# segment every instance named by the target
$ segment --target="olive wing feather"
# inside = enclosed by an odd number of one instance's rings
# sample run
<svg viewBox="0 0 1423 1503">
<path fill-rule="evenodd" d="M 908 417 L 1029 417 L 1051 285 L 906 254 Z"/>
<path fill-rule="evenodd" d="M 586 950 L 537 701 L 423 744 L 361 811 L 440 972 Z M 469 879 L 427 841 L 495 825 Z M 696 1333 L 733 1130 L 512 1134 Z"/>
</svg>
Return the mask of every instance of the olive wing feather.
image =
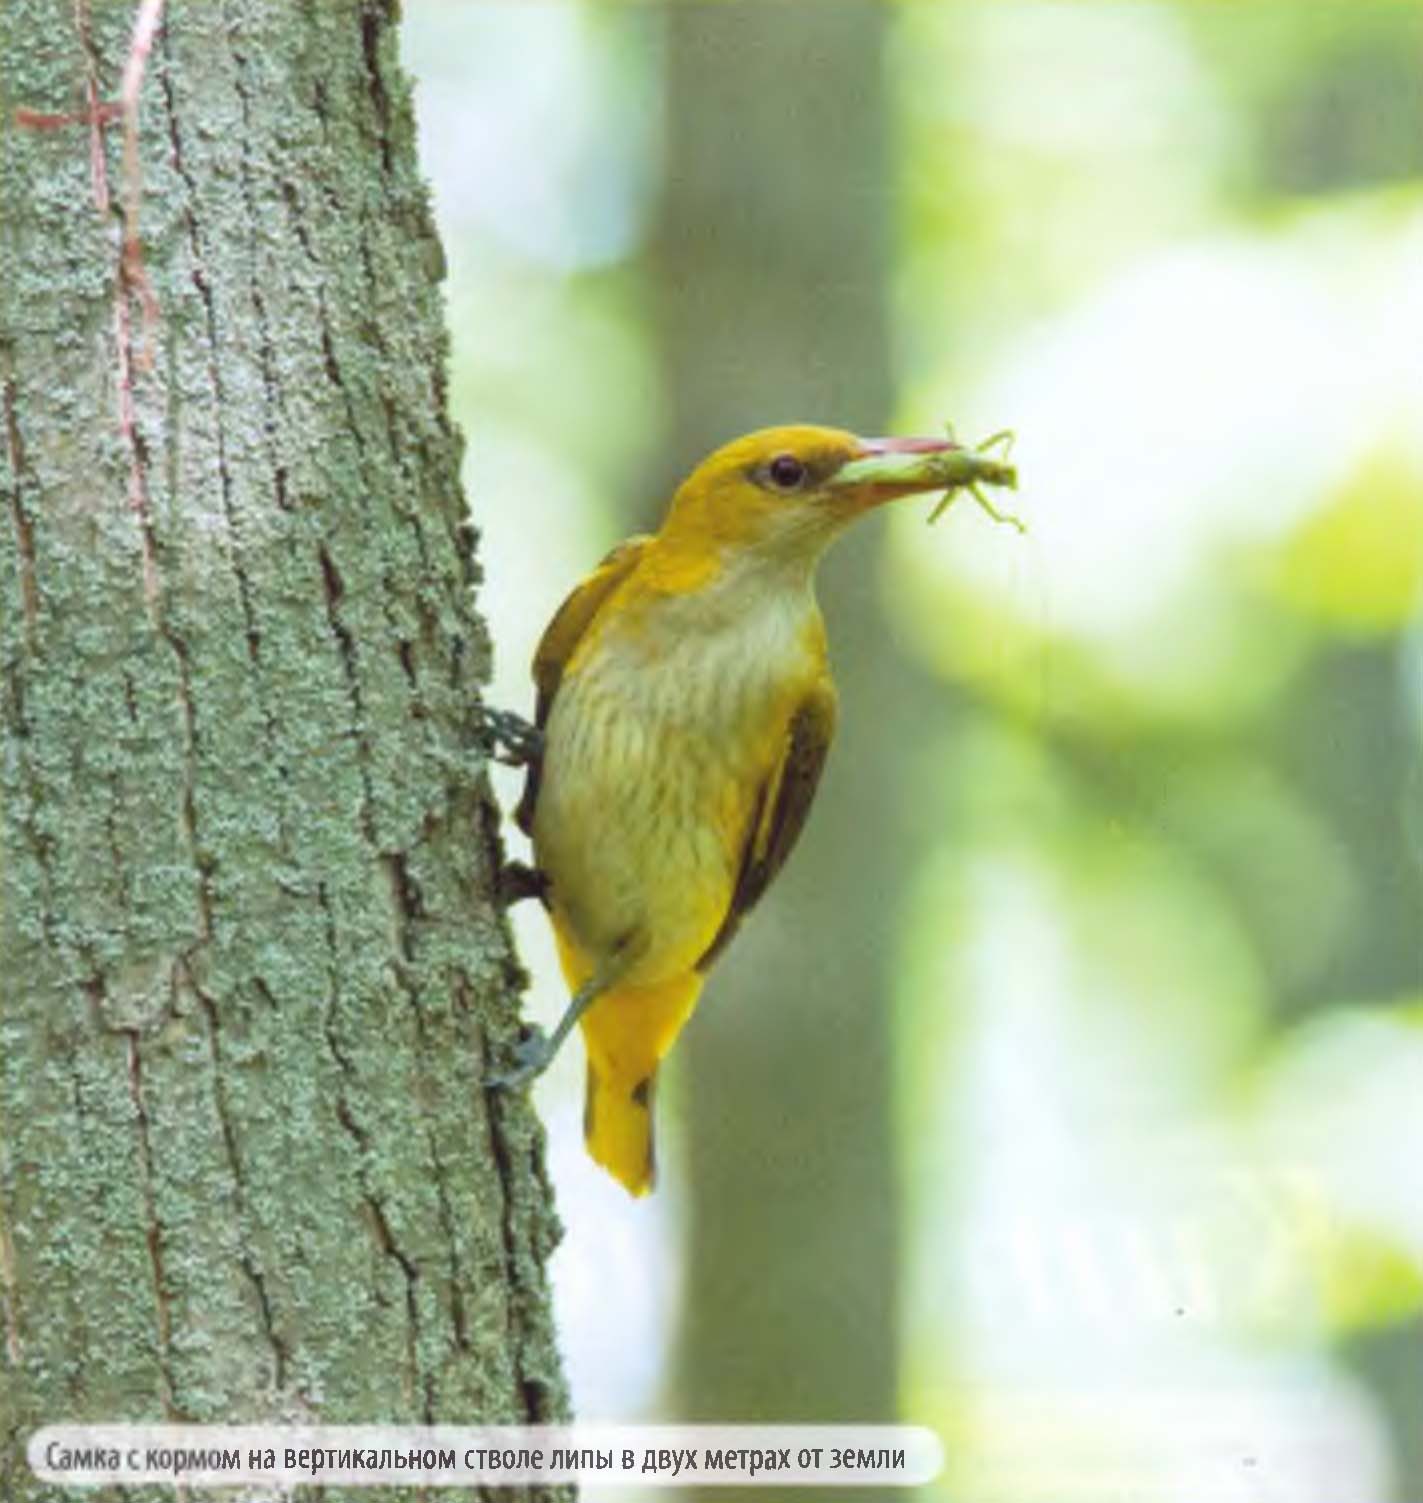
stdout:
<svg viewBox="0 0 1423 1503">
<path fill-rule="evenodd" d="M 651 537 L 639 534 L 624 541 L 607 554 L 593 572 L 576 587 L 557 610 L 543 634 L 533 660 L 532 673 L 536 688 L 535 726 L 545 728 L 566 666 L 595 618 L 620 584 L 631 574 Z M 542 770 L 541 755 L 529 761 L 522 798 L 515 813 L 515 822 L 527 835 L 532 833 Z"/>
<path fill-rule="evenodd" d="M 760 791 L 749 826 L 739 874 L 726 918 L 696 967 L 704 973 L 732 939 L 745 915 L 754 907 L 784 865 L 801 832 L 817 790 L 835 728 L 837 705 L 834 688 L 826 679 L 803 700 L 791 718 L 782 755 Z"/>
</svg>

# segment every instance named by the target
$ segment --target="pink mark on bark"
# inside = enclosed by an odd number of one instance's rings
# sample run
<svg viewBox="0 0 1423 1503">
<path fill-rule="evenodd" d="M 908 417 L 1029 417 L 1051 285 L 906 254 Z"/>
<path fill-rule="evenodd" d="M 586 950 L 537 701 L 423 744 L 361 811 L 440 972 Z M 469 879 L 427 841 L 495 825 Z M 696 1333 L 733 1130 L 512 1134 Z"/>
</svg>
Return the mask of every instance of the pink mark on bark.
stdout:
<svg viewBox="0 0 1423 1503">
<path fill-rule="evenodd" d="M 16 126 L 39 131 L 54 130 L 84 124 L 107 124 L 115 122 L 122 117 L 122 106 L 116 101 L 104 101 L 95 108 L 87 108 L 83 111 L 71 113 L 57 113 L 37 111 L 24 106 L 17 106 L 12 113 Z"/>
<path fill-rule="evenodd" d="M 162 19 L 165 0 L 142 0 L 136 13 L 118 101 L 99 100 L 96 62 L 91 33 L 89 0 L 74 0 L 75 23 L 86 53 L 85 110 L 72 113 L 43 112 L 23 106 L 14 108 L 13 119 L 19 127 L 43 131 L 85 124 L 90 127 L 90 167 L 95 204 L 101 215 L 107 215 L 111 202 L 104 151 L 105 126 L 123 120 L 123 230 L 119 272 L 126 291 L 137 298 L 143 311 L 144 347 L 136 362 L 141 370 L 152 366 L 153 336 L 160 309 L 143 261 L 140 222 L 142 180 L 139 153 L 139 102 L 146 68 Z"/>
<path fill-rule="evenodd" d="M 135 19 L 128 56 L 124 67 L 120 96 L 123 124 L 123 238 L 120 267 L 126 288 L 137 297 L 143 313 L 143 347 L 136 360 L 140 368 L 146 370 L 153 364 L 153 337 L 160 310 L 143 262 L 139 218 L 142 190 L 139 150 L 139 101 L 148 60 L 162 17 L 165 0 L 141 0 Z"/>
<path fill-rule="evenodd" d="M 142 187 L 139 147 L 139 103 L 146 68 L 162 19 L 165 0 L 141 0 L 136 12 L 118 102 L 99 100 L 98 61 L 92 34 L 90 0 L 73 0 L 74 23 L 85 55 L 85 109 L 71 114 L 44 112 L 18 106 L 12 113 L 16 125 L 37 131 L 88 124 L 91 185 L 95 205 L 102 221 L 107 219 L 112 204 L 105 150 L 105 127 L 123 121 L 123 226 L 115 293 L 114 328 L 117 353 L 117 399 L 119 427 L 130 455 L 128 503 L 135 515 L 141 538 L 145 600 L 156 618 L 158 597 L 158 573 L 148 505 L 143 444 L 137 426 L 134 373 L 151 369 L 153 362 L 153 336 L 159 317 L 159 305 L 144 265 L 139 221 Z M 143 345 L 135 352 L 130 299 L 137 299 L 143 317 Z"/>
<path fill-rule="evenodd" d="M 118 424 L 129 454 L 128 503 L 139 529 L 145 602 L 153 618 L 158 616 L 159 583 L 146 483 L 144 449 L 137 423 L 135 370 L 149 370 L 153 362 L 153 335 L 159 307 L 143 263 L 139 219 L 142 185 L 138 146 L 138 109 L 144 74 L 162 16 L 163 0 L 140 0 L 123 73 L 119 105 L 123 123 L 123 230 L 114 301 L 114 328 L 118 371 L 117 390 Z M 104 124 L 98 104 L 95 70 L 91 63 L 88 80 L 92 172 L 96 206 L 106 215 L 111 202 L 104 153 Z M 143 313 L 144 346 L 135 352 L 130 299 L 136 297 Z M 88 0 L 76 0 L 76 15 L 88 48 Z"/>
<path fill-rule="evenodd" d="M 160 311 L 143 260 L 139 218 L 142 190 L 139 150 L 139 101 L 148 59 L 162 18 L 164 0 L 141 0 L 135 20 L 121 85 L 120 102 L 123 121 L 123 232 L 115 307 L 115 336 L 118 360 L 117 396 L 119 425 L 130 455 L 128 501 L 140 532 L 145 602 L 152 616 L 157 617 L 159 590 L 158 572 L 147 492 L 143 445 L 137 426 L 134 373 L 151 369 L 153 362 L 153 336 Z M 142 313 L 143 343 L 135 351 L 130 299 L 136 297 Z"/>
</svg>

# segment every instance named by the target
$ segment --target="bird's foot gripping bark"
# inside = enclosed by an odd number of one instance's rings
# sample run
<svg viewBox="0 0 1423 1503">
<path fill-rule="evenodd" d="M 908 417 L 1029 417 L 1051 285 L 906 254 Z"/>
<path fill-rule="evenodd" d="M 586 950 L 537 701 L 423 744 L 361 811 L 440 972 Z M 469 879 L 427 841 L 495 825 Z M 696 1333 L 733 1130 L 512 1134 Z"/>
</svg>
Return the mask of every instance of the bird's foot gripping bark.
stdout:
<svg viewBox="0 0 1423 1503">
<path fill-rule="evenodd" d="M 518 902 L 534 897 L 545 903 L 550 887 L 549 877 L 541 870 L 520 861 L 509 861 L 500 868 L 497 881 L 497 892 L 501 905 L 507 908 Z"/>
<path fill-rule="evenodd" d="M 486 1084 L 489 1088 L 512 1091 L 523 1089 L 532 1083 L 547 1067 L 556 1053 L 557 1047 L 536 1025 L 530 1025 L 528 1030 L 513 1048 L 513 1062 L 510 1068 L 493 1072 L 486 1077 Z"/>
<path fill-rule="evenodd" d="M 547 1037 L 536 1026 L 528 1025 L 527 1031 L 514 1048 L 512 1069 L 490 1073 L 485 1084 L 494 1089 L 521 1089 L 531 1083 L 551 1062 L 571 1030 L 595 1000 L 606 991 L 614 973 L 606 969 L 585 981 L 570 1001 L 552 1035 Z"/>
<path fill-rule="evenodd" d="M 511 766 L 526 766 L 536 761 L 543 754 L 544 736 L 539 729 L 516 713 L 495 708 L 480 702 L 475 705 L 473 715 L 475 738 L 488 754 Z"/>
</svg>

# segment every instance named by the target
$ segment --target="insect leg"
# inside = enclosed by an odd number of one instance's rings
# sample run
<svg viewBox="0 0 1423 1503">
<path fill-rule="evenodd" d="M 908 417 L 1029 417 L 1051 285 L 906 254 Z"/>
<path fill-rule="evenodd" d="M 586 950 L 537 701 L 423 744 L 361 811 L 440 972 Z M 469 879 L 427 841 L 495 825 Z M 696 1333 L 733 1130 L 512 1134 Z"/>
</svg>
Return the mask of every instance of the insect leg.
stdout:
<svg viewBox="0 0 1423 1503">
<path fill-rule="evenodd" d="M 967 488 L 979 506 L 995 521 L 1013 526 L 1021 533 L 1026 533 L 1027 529 L 1026 524 L 1016 515 L 1000 511 L 995 507 L 977 484 L 969 484 Z"/>
<path fill-rule="evenodd" d="M 949 506 L 957 493 L 954 487 L 946 490 L 934 506 L 928 517 L 927 521 L 930 525 L 935 522 Z"/>
<path fill-rule="evenodd" d="M 977 452 L 982 453 L 988 452 L 995 448 L 1000 448 L 1002 457 L 1006 461 L 1011 455 L 1016 439 L 1016 434 L 1014 430 L 1006 429 L 994 433 L 982 441 L 977 446 Z"/>
</svg>

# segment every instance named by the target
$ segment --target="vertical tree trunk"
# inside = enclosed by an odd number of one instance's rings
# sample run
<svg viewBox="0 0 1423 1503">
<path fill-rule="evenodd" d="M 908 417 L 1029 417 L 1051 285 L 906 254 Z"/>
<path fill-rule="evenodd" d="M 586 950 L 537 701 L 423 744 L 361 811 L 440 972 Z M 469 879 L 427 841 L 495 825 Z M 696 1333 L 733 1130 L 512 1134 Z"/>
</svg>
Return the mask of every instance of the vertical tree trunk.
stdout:
<svg viewBox="0 0 1423 1503">
<path fill-rule="evenodd" d="M 142 264 L 123 246 L 135 188 L 116 111 L 140 5 L 103 0 L 4 0 L 0 23 L 0 1055 L 0 1496 L 28 1497 L 23 1440 L 36 1424 L 76 1420 L 526 1421 L 562 1417 L 566 1406 L 545 1297 L 544 1262 L 557 1234 L 528 1107 L 481 1089 L 489 1049 L 512 1031 L 519 973 L 490 890 L 498 836 L 467 709 L 487 663 L 446 394 L 440 251 L 416 167 L 408 90 L 396 64 L 392 0 L 170 0 L 142 77 L 136 135 Z"/>
<path fill-rule="evenodd" d="M 679 1369 L 679 1405 L 692 1419 L 876 1420 L 893 1417 L 897 1384 L 897 1211 L 891 1143 L 888 979 L 897 886 L 896 770 L 908 738 L 896 738 L 909 675 L 892 657 L 873 601 L 874 527 L 839 544 L 822 586 L 843 717 L 819 800 L 789 868 L 716 971 L 688 1038 L 690 1253 Z M 657 279 L 675 418 L 662 491 L 709 449 L 744 429 L 803 419 L 874 432 L 887 418 L 887 226 L 892 217 L 882 87 L 884 8 L 870 0 L 851 3 L 675 6 L 668 15 L 668 153 Z"/>
</svg>

